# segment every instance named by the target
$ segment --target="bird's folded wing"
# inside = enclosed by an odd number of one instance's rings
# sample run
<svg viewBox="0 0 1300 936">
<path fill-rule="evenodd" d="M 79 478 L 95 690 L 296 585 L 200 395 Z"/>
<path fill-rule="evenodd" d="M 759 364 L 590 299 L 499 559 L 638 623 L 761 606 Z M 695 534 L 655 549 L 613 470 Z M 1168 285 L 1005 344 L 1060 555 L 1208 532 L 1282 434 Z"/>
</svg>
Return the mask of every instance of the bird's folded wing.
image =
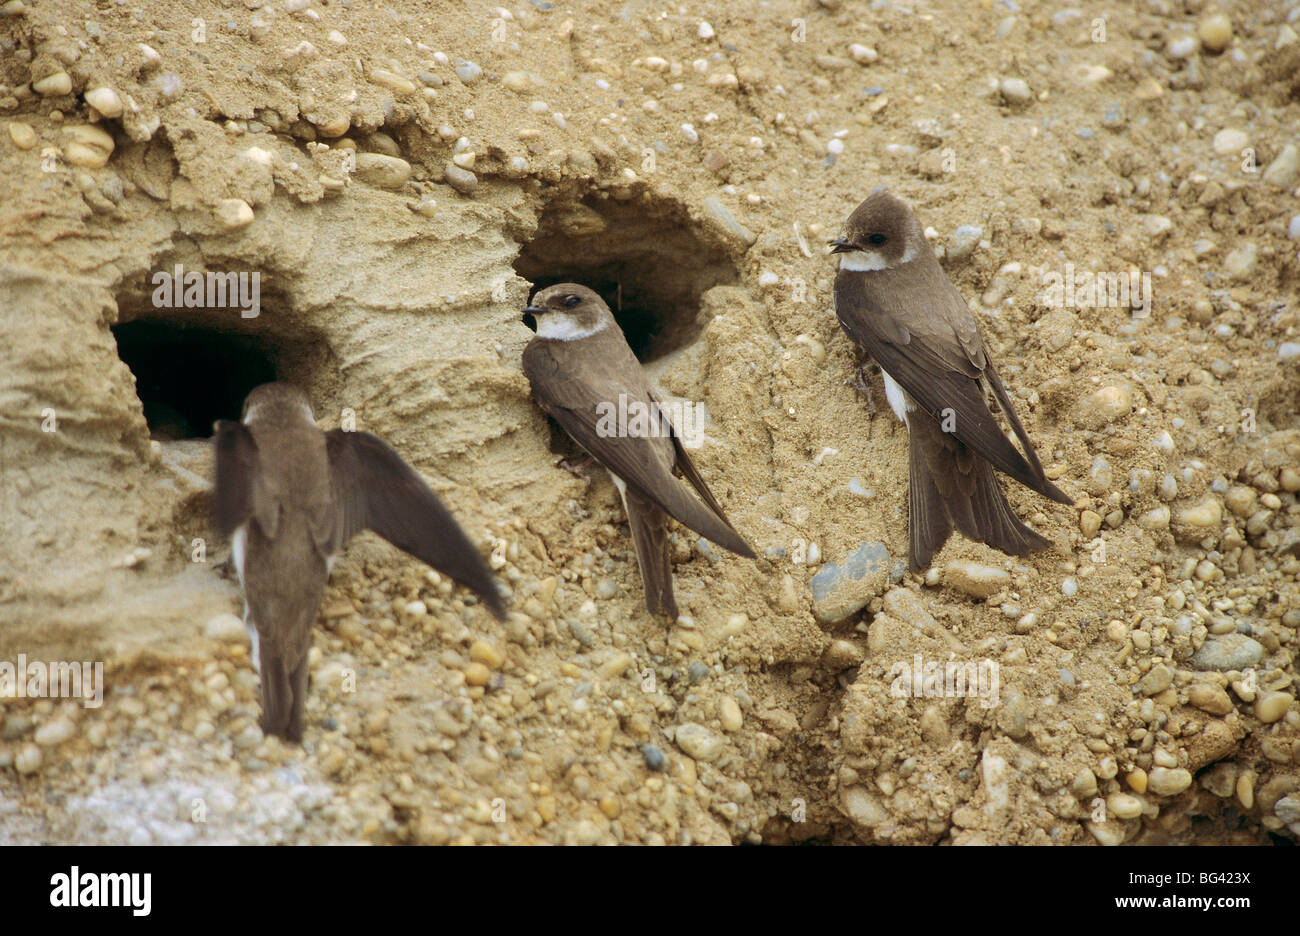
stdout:
<svg viewBox="0 0 1300 936">
<path fill-rule="evenodd" d="M 331 551 L 338 551 L 354 535 L 367 528 L 413 556 L 475 591 L 497 617 L 504 617 L 504 606 L 492 575 L 475 546 L 424 480 L 384 441 L 368 433 L 332 430 L 325 434 L 335 500 L 340 508 Z"/>
<path fill-rule="evenodd" d="M 872 301 L 871 294 L 858 277 L 838 276 L 835 289 L 836 313 L 844 328 L 913 399 L 924 410 L 946 426 L 951 425 L 953 435 L 1006 474 L 1037 490 L 1041 484 L 1041 467 L 1037 473 L 1003 433 L 986 402 L 979 380 L 981 374 L 954 336 L 951 343 L 912 333 L 890 310 Z M 1021 436 L 1028 449 L 1027 437 Z"/>
<path fill-rule="evenodd" d="M 524 353 L 523 364 L 539 405 L 561 425 L 585 450 L 626 483 L 684 525 L 726 549 L 746 557 L 754 557 L 753 551 L 725 519 L 710 492 L 706 494 L 707 505 L 692 495 L 687 487 L 672 474 L 673 463 L 680 461 L 678 454 L 663 437 L 602 434 L 598 426 L 602 418 L 597 406 L 602 403 L 614 404 L 621 392 L 648 406 L 653 401 L 649 393 L 633 394 L 627 386 L 600 388 L 558 366 L 544 345 L 533 344 Z M 704 492 L 708 491 L 700 479 L 691 482 Z M 691 464 L 689 474 L 699 477 Z"/>
</svg>

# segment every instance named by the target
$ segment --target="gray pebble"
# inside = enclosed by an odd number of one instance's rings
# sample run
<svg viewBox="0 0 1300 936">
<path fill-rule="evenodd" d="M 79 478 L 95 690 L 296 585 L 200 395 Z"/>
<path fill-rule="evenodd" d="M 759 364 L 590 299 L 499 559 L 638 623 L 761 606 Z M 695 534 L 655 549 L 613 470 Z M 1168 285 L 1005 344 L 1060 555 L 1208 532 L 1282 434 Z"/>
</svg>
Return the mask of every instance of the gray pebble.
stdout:
<svg viewBox="0 0 1300 936">
<path fill-rule="evenodd" d="M 457 166 L 453 163 L 449 163 L 444 170 L 445 181 L 453 189 L 463 195 L 471 195 L 475 190 L 478 183 L 477 176 L 472 172 Z"/>
<path fill-rule="evenodd" d="M 1259 663 L 1265 655 L 1265 648 L 1253 638 L 1234 633 L 1209 636 L 1190 660 L 1194 669 L 1205 671 L 1211 670 L 1222 672 L 1244 670 Z"/>
<path fill-rule="evenodd" d="M 689 664 L 687 672 L 688 680 L 692 685 L 697 684 L 709 676 L 711 671 L 707 665 L 699 661 L 695 661 Z"/>
<path fill-rule="evenodd" d="M 481 78 L 483 73 L 481 67 L 471 61 L 462 61 L 455 66 L 455 71 L 459 78 L 466 84 L 471 84 Z"/>
<path fill-rule="evenodd" d="M 651 770 L 656 772 L 663 771 L 666 767 L 666 759 L 663 753 L 657 746 L 648 743 L 641 746 L 640 750 L 647 767 Z"/>
</svg>

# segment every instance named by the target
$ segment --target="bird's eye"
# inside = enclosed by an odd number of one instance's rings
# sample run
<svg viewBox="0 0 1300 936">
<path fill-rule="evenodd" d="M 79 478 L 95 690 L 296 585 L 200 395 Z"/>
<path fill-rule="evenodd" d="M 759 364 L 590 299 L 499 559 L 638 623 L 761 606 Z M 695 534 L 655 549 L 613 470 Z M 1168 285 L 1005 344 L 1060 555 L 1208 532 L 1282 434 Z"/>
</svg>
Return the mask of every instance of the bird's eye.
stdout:
<svg viewBox="0 0 1300 936">
<path fill-rule="evenodd" d="M 574 308 L 580 301 L 580 297 L 573 295 L 568 295 L 563 300 L 563 305 L 567 308 Z"/>
<path fill-rule="evenodd" d="M 870 235 L 867 239 L 869 244 L 873 246 L 881 246 L 886 242 L 887 238 L 884 234 L 875 233 Z"/>
</svg>

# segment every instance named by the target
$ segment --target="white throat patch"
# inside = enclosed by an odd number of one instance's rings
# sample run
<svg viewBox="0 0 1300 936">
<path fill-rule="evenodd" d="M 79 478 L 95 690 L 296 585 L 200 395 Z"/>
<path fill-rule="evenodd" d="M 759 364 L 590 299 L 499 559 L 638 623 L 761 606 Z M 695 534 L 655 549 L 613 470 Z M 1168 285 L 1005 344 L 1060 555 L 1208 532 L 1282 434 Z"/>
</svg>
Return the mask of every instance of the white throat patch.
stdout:
<svg viewBox="0 0 1300 936">
<path fill-rule="evenodd" d="M 840 269 L 859 272 L 884 270 L 892 268 L 883 256 L 878 251 L 858 250 L 840 254 Z M 899 265 L 907 263 L 915 259 L 918 252 L 915 247 L 909 247 L 902 256 Z"/>
<path fill-rule="evenodd" d="M 581 339 L 595 334 L 607 328 L 608 321 L 601 321 L 593 327 L 587 328 L 580 326 L 574 318 L 564 313 L 558 312 L 549 312 L 537 318 L 537 335 L 542 338 L 567 341 Z"/>
</svg>

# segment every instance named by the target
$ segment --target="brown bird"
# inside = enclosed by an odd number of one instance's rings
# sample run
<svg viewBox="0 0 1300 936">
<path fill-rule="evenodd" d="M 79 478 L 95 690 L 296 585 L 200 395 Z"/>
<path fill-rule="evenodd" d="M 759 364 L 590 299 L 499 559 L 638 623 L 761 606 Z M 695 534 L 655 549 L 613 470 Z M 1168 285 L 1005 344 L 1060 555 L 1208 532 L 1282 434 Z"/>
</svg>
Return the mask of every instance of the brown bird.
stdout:
<svg viewBox="0 0 1300 936">
<path fill-rule="evenodd" d="M 844 235 L 829 244 L 841 258 L 834 288 L 836 314 L 845 332 L 881 366 L 889 405 L 909 430 L 909 567 L 916 573 L 928 567 L 955 527 L 966 536 L 1014 556 L 1050 546 L 1052 542 L 1023 524 L 1012 511 L 993 471 L 994 467 L 1055 502 L 1072 505 L 1073 500 L 1049 481 L 989 357 L 978 326 L 965 300 L 950 282 L 925 239 L 921 224 L 905 201 L 879 189 L 856 208 L 846 222 Z M 986 402 L 984 384 L 988 384 L 1024 450 L 1023 454 L 1004 436 Z"/>
<path fill-rule="evenodd" d="M 276 381 L 256 387 L 245 400 L 242 422 L 218 421 L 215 426 L 215 520 L 220 531 L 232 540 L 232 556 L 245 599 L 245 623 L 251 637 L 253 662 L 261 674 L 264 731 L 298 743 L 302 737 L 312 628 L 332 565 L 351 537 L 366 528 L 475 591 L 499 619 L 505 610 L 491 573 L 474 545 L 419 475 L 388 445 L 371 433 L 318 429 L 307 395 L 293 385 Z"/>
<path fill-rule="evenodd" d="M 731 524 L 686 453 L 680 435 L 657 404 L 644 373 L 615 318 L 599 295 L 584 286 L 565 282 L 537 292 L 523 317 L 538 334 L 523 351 L 523 368 L 538 404 L 586 451 L 609 470 L 624 502 L 650 613 L 677 617 L 678 610 L 673 591 L 667 520 L 671 516 L 700 535 L 741 556 L 753 559 L 756 555 Z M 621 395 L 626 408 L 641 407 L 658 415 L 648 431 L 617 434 L 602 426 L 603 415 L 619 405 Z M 702 501 L 674 473 L 683 475 Z"/>
</svg>

